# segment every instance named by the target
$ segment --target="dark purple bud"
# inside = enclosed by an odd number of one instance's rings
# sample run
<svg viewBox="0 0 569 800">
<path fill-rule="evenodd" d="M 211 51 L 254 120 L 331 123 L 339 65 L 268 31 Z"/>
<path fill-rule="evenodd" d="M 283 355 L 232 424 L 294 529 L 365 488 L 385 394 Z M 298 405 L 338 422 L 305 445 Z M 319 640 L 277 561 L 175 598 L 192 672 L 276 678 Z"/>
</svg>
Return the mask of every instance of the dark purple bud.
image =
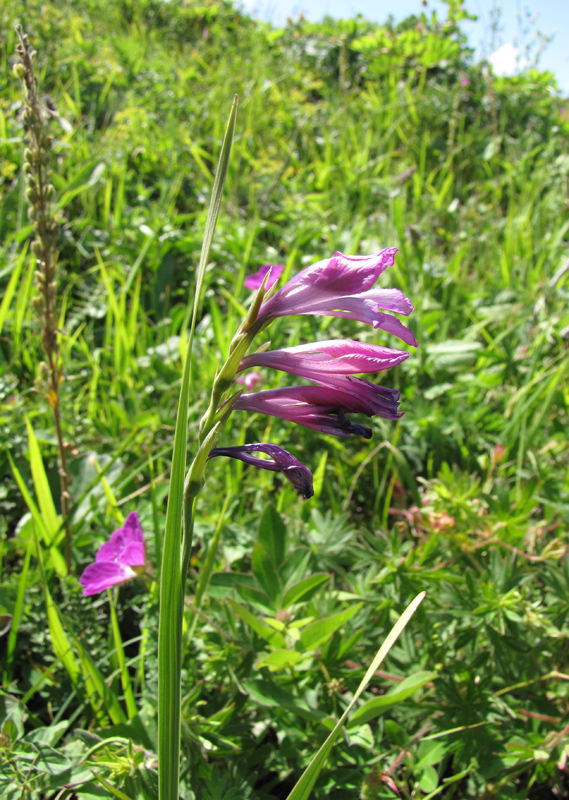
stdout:
<svg viewBox="0 0 569 800">
<path fill-rule="evenodd" d="M 298 492 L 308 499 L 314 495 L 312 472 L 288 451 L 276 445 L 260 443 L 243 445 L 217 448 L 212 449 L 208 458 L 219 456 L 225 456 L 237 459 L 247 464 L 271 471 L 281 472 L 291 483 Z M 269 459 L 260 458 L 250 455 L 251 452 L 261 452 L 267 455 Z"/>
</svg>

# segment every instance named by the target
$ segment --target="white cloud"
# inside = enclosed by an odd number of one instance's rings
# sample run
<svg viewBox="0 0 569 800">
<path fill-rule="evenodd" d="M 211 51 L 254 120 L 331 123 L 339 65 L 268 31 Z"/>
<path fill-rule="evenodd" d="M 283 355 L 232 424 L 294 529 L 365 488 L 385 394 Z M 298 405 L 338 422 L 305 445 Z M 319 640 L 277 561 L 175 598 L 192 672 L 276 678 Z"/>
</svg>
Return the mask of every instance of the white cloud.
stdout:
<svg viewBox="0 0 569 800">
<path fill-rule="evenodd" d="M 519 48 L 515 47 L 510 44 L 505 44 L 489 56 L 488 60 L 492 66 L 495 74 L 499 76 L 506 77 L 512 76 L 527 66 L 527 61 L 520 54 Z"/>
</svg>

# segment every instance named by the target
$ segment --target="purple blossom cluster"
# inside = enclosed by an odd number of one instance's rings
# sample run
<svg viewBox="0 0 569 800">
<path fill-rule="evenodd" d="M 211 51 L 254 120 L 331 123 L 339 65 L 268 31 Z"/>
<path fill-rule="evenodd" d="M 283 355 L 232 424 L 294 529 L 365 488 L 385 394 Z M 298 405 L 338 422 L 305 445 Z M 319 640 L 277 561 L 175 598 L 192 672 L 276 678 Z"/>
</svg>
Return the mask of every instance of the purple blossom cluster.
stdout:
<svg viewBox="0 0 569 800">
<path fill-rule="evenodd" d="M 352 340 L 329 340 L 271 351 L 264 350 L 244 357 L 239 366 L 240 373 L 250 369 L 256 370 L 238 379 L 248 389 L 259 381 L 258 368 L 272 368 L 309 380 L 312 384 L 257 391 L 251 390 L 239 396 L 233 405 L 233 409 L 272 415 L 331 435 L 372 437 L 371 428 L 350 419 L 347 414 L 355 413 L 395 420 L 400 418 L 398 391 L 374 383 L 357 375 L 384 371 L 404 361 L 410 353 Z M 396 248 L 387 248 L 372 256 L 347 256 L 339 252 L 304 269 L 261 305 L 257 319 L 263 326 L 277 317 L 314 314 L 354 319 L 395 335 L 408 345 L 417 346 L 415 336 L 392 312 L 407 316 L 414 310 L 412 302 L 397 288 L 377 289 L 373 286 L 386 268 L 394 264 Z M 284 449 L 277 459 L 275 446 L 257 444 L 231 448 L 216 448 L 209 455 L 227 455 L 266 469 L 285 471 L 284 463 L 294 465 L 288 477 L 300 493 L 307 497 L 306 474 L 295 471 L 299 462 Z M 266 286 L 274 284 L 284 267 L 265 265 L 257 273 L 246 279 L 245 286 L 258 290 L 269 273 Z M 271 448 L 272 462 L 250 456 L 250 450 L 270 451 L 262 448 Z"/>
</svg>

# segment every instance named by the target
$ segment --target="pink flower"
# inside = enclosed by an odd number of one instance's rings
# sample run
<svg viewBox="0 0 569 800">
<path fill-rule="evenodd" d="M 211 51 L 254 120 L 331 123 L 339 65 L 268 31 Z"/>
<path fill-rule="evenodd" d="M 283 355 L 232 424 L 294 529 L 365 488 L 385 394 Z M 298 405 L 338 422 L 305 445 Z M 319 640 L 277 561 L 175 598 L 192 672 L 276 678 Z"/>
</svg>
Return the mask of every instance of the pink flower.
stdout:
<svg viewBox="0 0 569 800">
<path fill-rule="evenodd" d="M 262 383 L 262 377 L 258 371 L 255 370 L 245 376 L 241 376 L 237 378 L 237 383 L 244 385 L 247 391 L 251 392 L 255 391 L 257 385 Z"/>
<path fill-rule="evenodd" d="M 284 264 L 273 265 L 265 264 L 255 273 L 246 277 L 244 281 L 244 286 L 253 291 L 258 290 L 261 286 L 263 280 L 269 271 L 272 270 L 270 276 L 266 284 L 265 288 L 270 289 L 278 280 L 284 269 Z"/>
<path fill-rule="evenodd" d="M 109 541 L 102 545 L 97 553 L 95 563 L 88 566 L 84 571 L 80 579 L 83 589 L 83 596 L 93 595 L 111 587 L 131 580 L 144 571 L 146 559 L 145 545 L 141 526 L 137 512 L 132 512 L 128 516 L 122 528 L 114 531 Z"/>
<path fill-rule="evenodd" d="M 410 345 L 417 346 L 417 342 L 412 332 L 395 317 L 379 310 L 392 311 L 408 316 L 414 309 L 413 304 L 399 289 L 372 289 L 380 274 L 388 267 L 393 265 L 396 248 L 387 248 L 374 255 L 368 256 L 347 256 L 337 251 L 331 258 L 320 261 L 304 269 L 289 281 L 274 295 L 261 306 L 258 319 L 267 321 L 280 316 L 313 314 L 340 317 L 361 321 L 394 334 Z"/>
</svg>

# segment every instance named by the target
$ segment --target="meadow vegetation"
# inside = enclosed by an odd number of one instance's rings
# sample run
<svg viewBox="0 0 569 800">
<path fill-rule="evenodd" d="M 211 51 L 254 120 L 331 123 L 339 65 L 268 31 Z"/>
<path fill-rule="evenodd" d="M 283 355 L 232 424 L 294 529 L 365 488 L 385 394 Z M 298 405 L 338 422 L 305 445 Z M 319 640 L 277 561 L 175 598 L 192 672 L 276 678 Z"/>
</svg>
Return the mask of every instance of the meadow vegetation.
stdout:
<svg viewBox="0 0 569 800">
<path fill-rule="evenodd" d="M 290 450 L 314 472 L 315 497 L 304 501 L 281 476 L 216 458 L 199 501 L 184 616 L 181 788 L 184 800 L 283 800 L 344 710 L 387 632 L 414 596 L 425 589 L 425 599 L 347 723 L 311 796 L 331 800 L 390 798 L 564 798 L 569 794 L 568 532 L 569 112 L 552 75 L 534 70 L 513 78 L 497 78 L 473 59 L 459 24 L 465 13 L 460 0 L 450 0 L 441 11 L 382 26 L 358 19 L 311 24 L 299 18 L 280 30 L 254 21 L 224 1 L 144 0 L 5 0 L 0 10 L 0 574 L 1 670 L 0 787 L 5 798 L 108 798 L 113 787 L 131 798 L 156 798 L 157 587 L 181 368 L 214 172 L 233 95 L 240 95 L 237 124 L 222 206 L 205 276 L 205 303 L 197 329 L 188 439 L 191 452 L 211 384 L 251 298 L 242 281 L 265 263 L 285 263 L 283 279 L 334 252 L 371 253 L 392 245 L 400 250 L 382 285 L 400 287 L 416 306 L 409 320 L 420 346 L 383 380 L 401 392 L 401 421 L 373 420 L 373 440 L 333 438 L 273 417 L 234 412 L 219 444 L 272 441 Z M 72 483 L 68 519 L 61 516 L 56 440 L 48 400 L 37 387 L 42 355 L 26 197 L 21 91 L 12 73 L 19 21 L 37 50 L 36 68 L 54 139 L 51 167 L 59 232 L 58 307 L 62 365 L 61 416 Z M 110 534 L 136 509 L 145 533 L 152 575 L 124 585 L 111 605 L 106 595 L 82 597 L 78 577 Z M 270 329 L 273 348 L 340 336 L 395 347 L 391 337 L 348 320 L 285 316 Z M 65 522 L 72 530 L 72 574 L 64 569 Z M 288 385 L 289 376 L 266 371 L 264 388 Z"/>
</svg>

